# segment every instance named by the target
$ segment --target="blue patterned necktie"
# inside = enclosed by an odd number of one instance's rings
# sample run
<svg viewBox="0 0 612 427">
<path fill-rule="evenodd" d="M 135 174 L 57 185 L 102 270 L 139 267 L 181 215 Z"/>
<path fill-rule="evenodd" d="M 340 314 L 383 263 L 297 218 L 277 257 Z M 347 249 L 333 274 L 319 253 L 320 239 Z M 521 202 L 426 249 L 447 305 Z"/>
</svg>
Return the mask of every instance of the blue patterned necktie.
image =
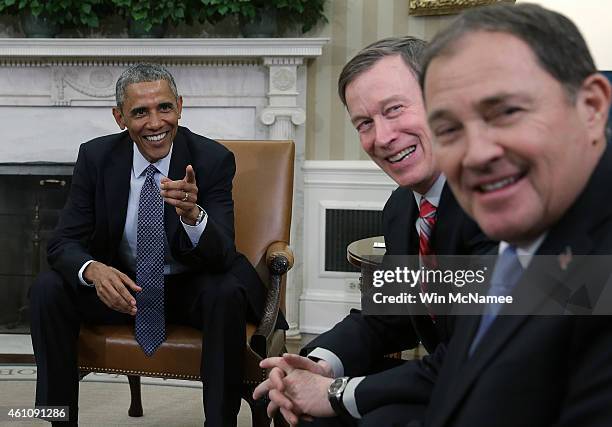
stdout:
<svg viewBox="0 0 612 427">
<path fill-rule="evenodd" d="M 163 274 L 164 258 L 164 223 L 163 200 L 154 179 L 157 169 L 151 163 L 146 170 L 146 178 L 140 194 L 138 213 L 137 234 L 137 256 L 136 283 L 143 289 L 136 293 L 137 311 L 135 325 L 135 333 L 136 339 L 147 356 L 152 355 L 155 351 L 166 339 L 164 313 L 164 278 Z"/>
<path fill-rule="evenodd" d="M 491 280 L 491 285 L 488 292 L 488 296 L 505 296 L 509 295 L 518 282 L 524 270 L 520 262 L 514 246 L 508 246 L 497 259 Z M 470 357 L 491 325 L 501 309 L 501 304 L 497 304 L 489 304 L 485 307 L 478 330 L 471 345 L 469 353 Z"/>
</svg>

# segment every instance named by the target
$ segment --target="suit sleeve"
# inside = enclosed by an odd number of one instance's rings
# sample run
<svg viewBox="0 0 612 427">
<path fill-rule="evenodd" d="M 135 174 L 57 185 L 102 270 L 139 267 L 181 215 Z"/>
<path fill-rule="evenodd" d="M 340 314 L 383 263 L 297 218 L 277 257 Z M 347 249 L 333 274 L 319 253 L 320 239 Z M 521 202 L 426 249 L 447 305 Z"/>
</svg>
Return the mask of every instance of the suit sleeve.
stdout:
<svg viewBox="0 0 612 427">
<path fill-rule="evenodd" d="M 95 170 L 88 160 L 86 146 L 81 145 L 73 174 L 71 187 L 68 199 L 60 217 L 57 227 L 52 237 L 49 241 L 47 250 L 49 265 L 55 270 L 69 283 L 76 288 L 79 284 L 78 272 L 85 262 L 94 259 L 87 247 L 95 226 L 95 210 L 94 206 L 95 192 L 95 183 L 92 176 Z"/>
<path fill-rule="evenodd" d="M 173 252 L 180 262 L 198 268 L 202 268 L 208 271 L 217 272 L 227 271 L 231 266 L 237 254 L 234 241 L 234 206 L 232 196 L 232 181 L 234 177 L 236 168 L 233 154 L 228 150 L 210 171 L 196 169 L 196 176 L 198 187 L 198 204 L 206 211 L 208 216 L 206 227 L 197 244 L 194 248 L 187 234 L 183 228 L 177 233 L 178 239 L 178 250 Z"/>
<path fill-rule="evenodd" d="M 360 382 L 355 391 L 355 398 L 359 414 L 366 414 L 380 407 L 393 404 L 406 404 L 427 406 L 441 367 L 445 357 L 447 348 L 445 343 L 440 343 L 434 353 L 426 356 L 419 360 L 411 360 L 391 369 L 367 376 Z"/>
<path fill-rule="evenodd" d="M 609 346 L 612 341 L 612 318 L 608 316 L 593 316 L 576 319 L 572 342 L 568 344 L 569 357 L 567 368 L 570 374 L 564 401 L 561 405 L 559 419 L 554 425 L 560 427 L 580 426 L 584 427 L 609 426 L 612 419 L 612 353 Z"/>
<path fill-rule="evenodd" d="M 380 362 L 384 355 L 414 347 L 418 344 L 418 339 L 412 326 L 409 316 L 365 316 L 359 310 L 353 309 L 350 314 L 328 331 L 320 335 L 302 349 L 301 354 L 306 355 L 318 347 L 324 348 L 334 353 L 341 360 L 344 367 L 345 375 L 354 376 L 366 374 Z"/>
</svg>

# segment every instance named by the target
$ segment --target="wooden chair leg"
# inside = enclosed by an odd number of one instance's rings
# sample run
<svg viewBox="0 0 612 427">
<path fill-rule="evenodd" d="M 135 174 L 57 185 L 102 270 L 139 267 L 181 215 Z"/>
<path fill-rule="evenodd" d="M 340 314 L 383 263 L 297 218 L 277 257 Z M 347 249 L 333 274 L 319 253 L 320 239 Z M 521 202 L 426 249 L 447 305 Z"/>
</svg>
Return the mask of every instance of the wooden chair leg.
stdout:
<svg viewBox="0 0 612 427">
<path fill-rule="evenodd" d="M 139 417 L 143 416 L 143 412 L 141 394 L 141 383 L 140 376 L 128 375 L 127 377 L 129 382 L 131 397 L 131 401 L 128 413 L 129 417 Z"/>
<path fill-rule="evenodd" d="M 252 424 L 253 427 L 269 427 L 271 422 L 270 418 L 268 418 L 266 410 L 267 408 L 267 404 L 261 401 L 256 401 L 252 398 L 252 394 L 255 388 L 250 386 L 245 386 L 242 397 L 248 404 L 251 410 Z"/>
</svg>

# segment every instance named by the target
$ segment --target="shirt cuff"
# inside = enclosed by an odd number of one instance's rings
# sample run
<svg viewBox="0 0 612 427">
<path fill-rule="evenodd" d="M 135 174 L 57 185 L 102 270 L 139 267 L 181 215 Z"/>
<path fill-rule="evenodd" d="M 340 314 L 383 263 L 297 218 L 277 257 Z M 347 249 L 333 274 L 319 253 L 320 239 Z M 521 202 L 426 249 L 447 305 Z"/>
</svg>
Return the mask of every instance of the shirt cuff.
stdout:
<svg viewBox="0 0 612 427">
<path fill-rule="evenodd" d="M 333 378 L 336 378 L 344 376 L 344 368 L 342 363 L 338 356 L 332 352 L 326 349 L 318 347 L 308 354 L 308 358 L 314 358 L 321 359 L 325 361 L 330 364 L 333 374 Z"/>
<path fill-rule="evenodd" d="M 90 260 L 86 262 L 85 262 L 81 268 L 78 273 L 78 277 L 81 284 L 88 287 L 94 287 L 94 283 L 89 283 L 84 279 L 83 274 L 85 270 L 90 263 L 94 262 L 94 260 Z"/>
<path fill-rule="evenodd" d="M 361 377 L 355 377 L 350 379 L 347 384 L 342 397 L 343 404 L 344 406 L 352 417 L 358 419 L 362 419 L 357 407 L 355 396 L 356 387 L 365 379 L 365 375 Z"/>
<path fill-rule="evenodd" d="M 193 247 L 197 246 L 198 242 L 206 227 L 208 215 L 204 209 L 198 205 L 197 206 L 204 212 L 204 216 L 201 222 L 194 226 L 187 224 L 180 218 L 180 221 L 191 242 Z"/>
</svg>

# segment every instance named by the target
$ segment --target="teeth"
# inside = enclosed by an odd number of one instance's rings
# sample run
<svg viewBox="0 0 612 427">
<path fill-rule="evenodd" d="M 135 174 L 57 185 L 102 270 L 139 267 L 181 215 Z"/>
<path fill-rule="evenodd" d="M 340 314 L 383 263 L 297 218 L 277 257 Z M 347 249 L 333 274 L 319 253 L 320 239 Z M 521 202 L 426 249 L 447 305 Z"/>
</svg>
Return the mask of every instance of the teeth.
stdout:
<svg viewBox="0 0 612 427">
<path fill-rule="evenodd" d="M 158 141 L 162 139 L 166 136 L 167 132 L 164 132 L 164 133 L 156 135 L 145 136 L 145 140 L 146 139 L 149 141 Z"/>
<path fill-rule="evenodd" d="M 488 184 L 481 185 L 480 188 L 483 192 L 488 192 L 497 190 L 514 183 L 518 179 L 515 177 L 510 177 L 499 181 Z"/>
<path fill-rule="evenodd" d="M 391 163 L 395 163 L 400 161 L 402 160 L 416 150 L 416 146 L 412 146 L 408 148 L 401 151 L 395 155 L 388 158 L 388 159 Z"/>
</svg>

